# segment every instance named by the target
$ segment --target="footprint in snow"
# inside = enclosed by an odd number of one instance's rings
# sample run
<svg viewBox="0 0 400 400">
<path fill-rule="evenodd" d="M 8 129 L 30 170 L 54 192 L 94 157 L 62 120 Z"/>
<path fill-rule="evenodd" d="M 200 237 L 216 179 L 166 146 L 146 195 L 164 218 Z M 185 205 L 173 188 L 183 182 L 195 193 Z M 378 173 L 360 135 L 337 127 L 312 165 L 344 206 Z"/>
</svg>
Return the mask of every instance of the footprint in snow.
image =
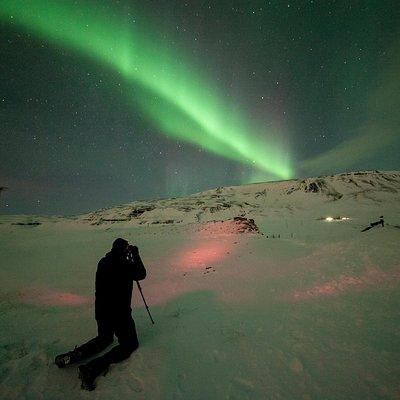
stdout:
<svg viewBox="0 0 400 400">
<path fill-rule="evenodd" d="M 13 343 L 11 344 L 7 344 L 3 346 L 2 346 L 1 350 L 5 353 L 5 358 L 9 360 L 14 360 L 22 358 L 28 355 L 29 353 L 28 349 L 22 344 L 17 343 Z"/>
<path fill-rule="evenodd" d="M 231 382 L 230 386 L 230 390 L 227 398 L 232 400 L 247 399 L 253 398 L 256 391 L 256 385 L 253 381 L 239 377 L 235 377 Z"/>
<path fill-rule="evenodd" d="M 143 391 L 144 389 L 144 384 L 143 380 L 136 376 L 132 374 L 129 374 L 129 382 L 127 382 L 131 390 L 138 393 Z"/>
</svg>

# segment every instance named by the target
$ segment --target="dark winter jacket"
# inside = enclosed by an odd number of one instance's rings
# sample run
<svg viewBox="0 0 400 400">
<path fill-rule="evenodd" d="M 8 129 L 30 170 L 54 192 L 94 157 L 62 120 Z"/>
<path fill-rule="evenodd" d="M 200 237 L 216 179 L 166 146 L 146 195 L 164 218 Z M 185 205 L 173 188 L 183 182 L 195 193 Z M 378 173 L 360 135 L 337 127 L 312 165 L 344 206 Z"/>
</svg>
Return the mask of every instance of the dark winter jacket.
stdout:
<svg viewBox="0 0 400 400">
<path fill-rule="evenodd" d="M 116 319 L 131 315 L 131 302 L 133 285 L 133 281 L 143 280 L 146 276 L 146 270 L 138 252 L 133 255 L 132 259 L 127 259 L 126 255 L 115 251 L 110 251 L 99 261 L 96 274 L 95 293 L 95 314 L 96 320 L 103 319 Z"/>
</svg>

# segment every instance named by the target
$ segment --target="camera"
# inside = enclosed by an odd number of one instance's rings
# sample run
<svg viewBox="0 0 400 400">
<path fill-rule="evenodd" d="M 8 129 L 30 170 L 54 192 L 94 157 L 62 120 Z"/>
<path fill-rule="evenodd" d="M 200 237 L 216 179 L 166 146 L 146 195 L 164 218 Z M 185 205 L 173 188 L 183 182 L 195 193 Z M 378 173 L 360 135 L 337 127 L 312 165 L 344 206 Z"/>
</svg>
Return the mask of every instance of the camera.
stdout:
<svg viewBox="0 0 400 400">
<path fill-rule="evenodd" d="M 127 253 L 133 255 L 137 255 L 138 253 L 138 247 L 134 245 L 128 245 L 127 248 Z"/>
</svg>

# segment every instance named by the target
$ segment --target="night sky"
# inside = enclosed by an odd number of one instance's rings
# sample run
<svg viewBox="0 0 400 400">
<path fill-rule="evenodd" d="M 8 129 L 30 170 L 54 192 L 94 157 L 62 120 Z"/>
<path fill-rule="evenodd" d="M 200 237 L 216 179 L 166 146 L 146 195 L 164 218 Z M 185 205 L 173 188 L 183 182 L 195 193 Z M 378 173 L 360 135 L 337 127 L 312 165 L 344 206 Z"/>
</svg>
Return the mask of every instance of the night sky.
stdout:
<svg viewBox="0 0 400 400">
<path fill-rule="evenodd" d="M 75 214 L 137 200 L 183 196 L 213 187 L 329 174 L 353 170 L 400 170 L 400 6 L 398 1 L 221 1 L 88 1 L 0 0 L 0 185 L 9 188 L 0 194 L 0 212 L 10 214 Z"/>
</svg>

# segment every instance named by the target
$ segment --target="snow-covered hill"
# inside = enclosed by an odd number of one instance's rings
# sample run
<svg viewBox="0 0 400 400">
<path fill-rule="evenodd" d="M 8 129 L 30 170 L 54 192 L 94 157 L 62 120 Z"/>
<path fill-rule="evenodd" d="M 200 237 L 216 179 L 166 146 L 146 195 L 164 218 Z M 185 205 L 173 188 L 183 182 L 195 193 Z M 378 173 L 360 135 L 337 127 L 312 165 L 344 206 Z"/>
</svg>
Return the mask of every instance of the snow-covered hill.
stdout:
<svg viewBox="0 0 400 400">
<path fill-rule="evenodd" d="M 54 216 L 0 216 L 0 399 L 69 399 L 73 398 L 182 400 L 191 399 L 399 399 L 400 296 L 400 172 L 365 171 L 322 177 L 212 189 L 183 198 L 140 201 L 70 217 Z M 53 363 L 55 354 L 66 351 L 96 335 L 93 304 L 94 280 L 98 260 L 107 252 L 116 237 L 123 237 L 138 246 L 148 272 L 142 286 L 156 324 L 151 324 L 139 293 L 134 289 L 133 310 L 141 346 L 128 360 L 113 366 L 105 377 L 99 377 L 95 393 L 82 393 L 74 366 L 60 371 Z M 382 216 L 385 224 L 360 232 Z"/>
<path fill-rule="evenodd" d="M 278 213 L 284 215 L 310 211 L 315 208 L 333 211 L 337 209 L 348 208 L 379 208 L 379 204 L 383 202 L 388 203 L 397 202 L 400 191 L 400 171 L 358 171 L 321 177 L 282 181 L 259 183 L 238 186 L 220 187 L 193 194 L 187 197 L 140 201 L 136 201 L 118 206 L 104 208 L 85 214 L 70 217 L 54 216 L 2 216 L 3 223 L 7 221 L 17 224 L 36 225 L 53 222 L 68 221 L 87 223 L 94 225 L 105 225 L 116 224 L 121 226 L 164 225 L 188 224 L 231 219 L 237 217 L 256 218 Z"/>
<path fill-rule="evenodd" d="M 259 183 L 248 185 L 225 187 L 221 187 L 194 194 L 188 197 L 146 201 L 138 201 L 116 207 L 102 209 L 80 217 L 94 224 L 121 222 L 128 221 L 132 224 L 138 225 L 147 224 L 169 224 L 203 222 L 221 219 L 234 218 L 235 216 L 250 217 L 264 214 L 273 209 L 305 209 L 311 204 L 336 201 L 347 202 L 354 200 L 356 204 L 363 204 L 368 206 L 372 203 L 378 203 L 383 200 L 397 199 L 400 192 L 400 172 L 394 172 L 365 171 L 346 173 L 323 177 L 275 182 Z"/>
</svg>

